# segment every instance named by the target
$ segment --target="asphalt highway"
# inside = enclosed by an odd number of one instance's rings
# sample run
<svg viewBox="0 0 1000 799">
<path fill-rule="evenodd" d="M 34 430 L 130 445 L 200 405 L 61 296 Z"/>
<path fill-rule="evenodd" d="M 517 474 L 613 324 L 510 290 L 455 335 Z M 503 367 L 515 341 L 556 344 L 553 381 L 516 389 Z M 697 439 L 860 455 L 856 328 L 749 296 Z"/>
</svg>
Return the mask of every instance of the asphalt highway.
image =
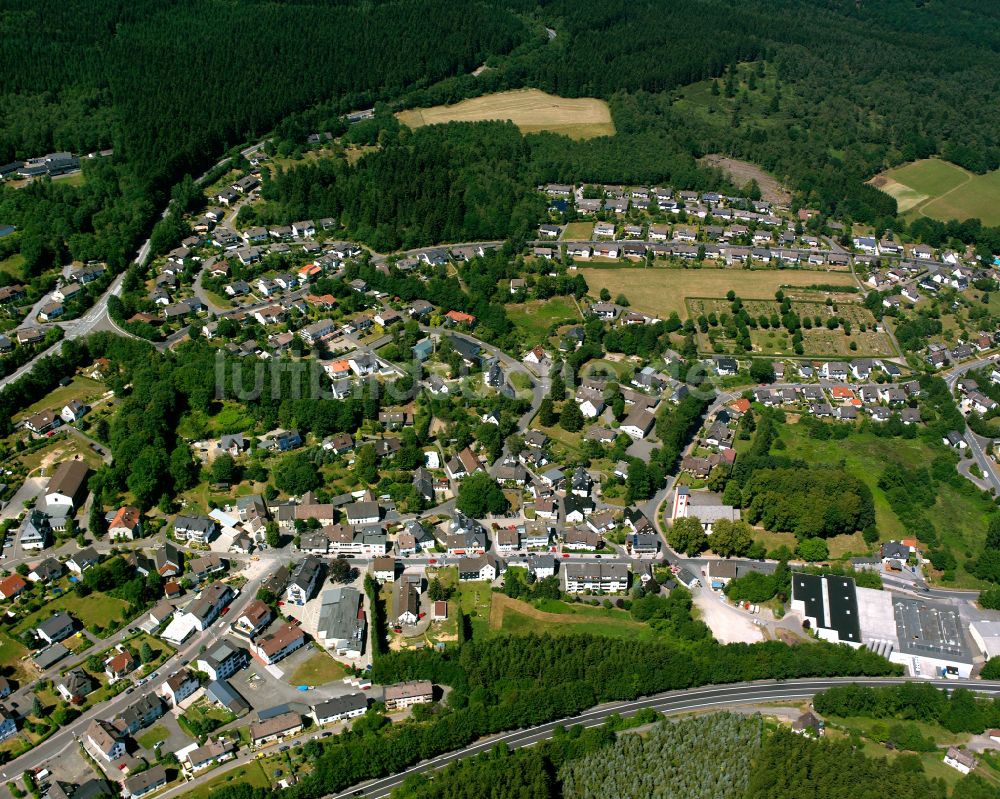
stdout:
<svg viewBox="0 0 1000 799">
<path fill-rule="evenodd" d="M 457 761 L 486 752 L 499 743 L 505 743 L 511 750 L 533 745 L 552 736 L 555 728 L 581 725 L 591 727 L 603 724 L 613 713 L 628 717 L 643 709 L 650 708 L 665 714 L 687 713 L 702 710 L 719 709 L 736 704 L 747 704 L 800 701 L 828 688 L 852 682 L 863 685 L 878 685 L 897 684 L 907 681 L 902 679 L 868 679 L 832 678 L 746 683 L 670 692 L 629 702 L 601 705 L 577 716 L 484 739 L 461 750 L 445 754 L 418 764 L 400 773 L 353 787 L 341 793 L 328 795 L 327 799 L 343 799 L 354 796 L 363 796 L 376 799 L 387 796 L 411 775 L 440 770 Z M 966 687 L 990 695 L 1000 694 L 1000 682 L 986 682 L 975 680 L 934 680 L 928 682 L 940 688 Z"/>
</svg>

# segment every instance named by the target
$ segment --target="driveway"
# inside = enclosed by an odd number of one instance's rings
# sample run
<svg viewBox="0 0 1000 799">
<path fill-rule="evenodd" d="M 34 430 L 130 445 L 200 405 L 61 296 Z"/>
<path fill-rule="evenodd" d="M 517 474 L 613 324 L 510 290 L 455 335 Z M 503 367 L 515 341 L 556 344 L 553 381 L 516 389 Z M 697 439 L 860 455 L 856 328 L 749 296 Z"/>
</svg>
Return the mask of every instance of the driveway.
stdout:
<svg viewBox="0 0 1000 799">
<path fill-rule="evenodd" d="M 704 588 L 693 591 L 693 602 L 700 612 L 702 621 L 709 626 L 714 637 L 722 644 L 737 643 L 753 643 L 764 640 L 763 630 L 753 622 L 757 617 L 738 609 L 724 601 L 723 595 Z"/>
</svg>

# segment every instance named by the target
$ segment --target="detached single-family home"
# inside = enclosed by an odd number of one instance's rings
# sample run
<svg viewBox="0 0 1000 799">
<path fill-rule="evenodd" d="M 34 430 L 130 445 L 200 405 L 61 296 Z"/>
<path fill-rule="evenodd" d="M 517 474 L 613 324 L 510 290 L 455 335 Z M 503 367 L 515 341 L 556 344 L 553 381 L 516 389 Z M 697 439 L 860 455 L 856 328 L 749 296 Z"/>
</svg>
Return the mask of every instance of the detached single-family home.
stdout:
<svg viewBox="0 0 1000 799">
<path fill-rule="evenodd" d="M 142 527 L 138 508 L 131 506 L 122 506 L 116 513 L 108 528 L 108 535 L 111 540 L 133 540 L 142 535 Z"/>
</svg>

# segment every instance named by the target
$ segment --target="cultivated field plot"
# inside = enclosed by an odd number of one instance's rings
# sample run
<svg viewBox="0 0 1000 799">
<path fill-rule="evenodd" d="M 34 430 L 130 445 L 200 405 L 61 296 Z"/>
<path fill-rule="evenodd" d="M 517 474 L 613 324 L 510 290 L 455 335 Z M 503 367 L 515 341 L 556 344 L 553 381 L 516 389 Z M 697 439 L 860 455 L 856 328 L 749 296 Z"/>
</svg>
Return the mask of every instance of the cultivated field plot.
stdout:
<svg viewBox="0 0 1000 799">
<path fill-rule="evenodd" d="M 988 225 L 1000 224 L 1000 170 L 979 176 L 951 163 L 937 159 L 924 159 L 885 172 L 872 178 L 869 183 L 896 198 L 899 212 L 912 217 L 922 215 L 942 220 L 978 218 Z"/>
<path fill-rule="evenodd" d="M 772 299 L 779 288 L 824 285 L 849 286 L 854 284 L 850 273 L 807 270 L 766 270 L 706 269 L 640 268 L 623 267 L 619 268 L 583 268 L 579 270 L 587 282 L 590 295 L 597 296 L 601 288 L 608 288 L 613 298 L 623 292 L 634 309 L 666 319 L 673 311 L 685 319 L 688 312 L 686 304 L 687 298 L 704 297 L 725 297 L 729 290 L 733 290 L 743 299 Z"/>
<path fill-rule="evenodd" d="M 832 307 L 818 301 L 793 301 L 792 307 L 802 320 L 809 319 L 812 329 L 803 329 L 803 355 L 821 357 L 855 357 L 896 354 L 886 333 L 875 330 L 875 320 L 870 311 L 858 303 L 839 303 Z M 753 319 L 758 321 L 758 327 L 749 329 L 754 352 L 762 354 L 782 356 L 795 355 L 790 332 L 774 323 L 779 321 L 781 306 L 774 300 L 744 300 L 744 307 Z M 710 325 L 707 333 L 698 333 L 698 349 L 707 352 L 732 352 L 734 341 L 725 335 L 723 316 L 731 316 L 730 303 L 724 299 L 690 298 L 687 302 L 689 318 L 697 319 L 704 314 L 711 322 L 713 316 L 718 325 Z M 835 315 L 851 324 L 851 336 L 846 335 L 843 326 L 832 330 L 826 327 L 826 321 Z M 856 349 L 850 349 L 851 342 L 856 343 Z"/>
<path fill-rule="evenodd" d="M 396 115 L 401 122 L 410 127 L 459 121 L 511 120 L 524 133 L 548 131 L 579 139 L 612 135 L 616 132 L 606 101 L 592 98 L 563 98 L 534 89 L 528 89 L 496 93 L 462 101 L 456 104 L 401 111 Z"/>
</svg>

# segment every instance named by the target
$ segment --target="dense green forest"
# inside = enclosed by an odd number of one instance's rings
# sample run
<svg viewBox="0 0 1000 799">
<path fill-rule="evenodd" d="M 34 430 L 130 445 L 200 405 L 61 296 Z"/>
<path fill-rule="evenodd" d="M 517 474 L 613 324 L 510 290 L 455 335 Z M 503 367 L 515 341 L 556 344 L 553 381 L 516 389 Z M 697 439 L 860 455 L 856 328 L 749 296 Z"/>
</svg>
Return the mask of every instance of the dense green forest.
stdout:
<svg viewBox="0 0 1000 799">
<path fill-rule="evenodd" d="M 474 68 L 489 56 L 507 51 L 527 38 L 526 24 L 516 15 L 490 3 L 465 2 L 459 14 L 447 0 L 398 0 L 375 2 L 305 0 L 281 4 L 252 0 L 225 3 L 220 0 L 10 0 L 0 16 L 0 163 L 62 149 L 81 153 L 112 146 L 115 156 L 88 163 L 83 187 L 35 185 L 25 192 L 0 185 L 0 221 L 18 226 L 26 277 L 68 257 L 104 259 L 119 270 L 168 196 L 167 189 L 186 173 L 197 174 L 228 148 L 268 132 L 285 114 L 334 97 L 338 114 Z"/>
<path fill-rule="evenodd" d="M 741 799 L 750 776 L 751 765 L 761 745 L 762 723 L 760 719 L 722 713 L 688 719 L 673 723 L 664 722 L 657 725 L 646 735 L 624 735 L 614 745 L 588 756 L 570 761 L 559 773 L 565 799 L 602 799 L 609 796 L 626 797 L 657 796 L 665 799 Z"/>
<path fill-rule="evenodd" d="M 519 141 L 513 133 L 424 134 L 342 174 L 306 171 L 324 185 L 305 198 L 292 180 L 279 192 L 289 207 L 339 207 L 357 234 L 384 245 L 522 233 L 535 207 L 524 187 L 547 180 L 669 182 L 679 187 L 728 188 L 722 176 L 695 161 L 705 152 L 722 152 L 756 161 L 801 192 L 798 201 L 837 216 L 901 229 L 893 200 L 862 182 L 885 166 L 935 153 L 980 173 L 1000 164 L 1000 108 L 994 95 L 1000 60 L 995 9 L 969 0 L 915 4 L 910 0 L 855 4 L 822 0 L 767 0 L 749 5 L 727 0 L 681 2 L 474 0 L 457 5 L 441 0 L 301 0 L 291 3 L 154 0 L 9 0 L 0 19 L 0 162 L 62 148 L 82 152 L 112 146 L 113 162 L 89 171 L 84 187 L 35 191 L 16 200 L 0 188 L 0 221 L 21 227 L 29 275 L 68 256 L 106 258 L 117 267 L 182 174 L 196 174 L 228 148 L 279 126 L 279 136 L 301 139 L 318 128 L 342 132 L 341 113 L 381 101 L 409 105 L 435 103 L 510 87 L 534 86 L 567 96 L 601 96 L 611 102 L 618 135 L 579 143 L 547 133 Z M 729 110 L 706 118 L 683 105 L 684 86 L 702 79 L 718 79 Z M 1000 251 L 1000 231 L 972 227 L 954 231 Z M 948 229 L 939 223 L 919 222 L 924 235 L 939 239 Z M 414 172 L 409 188 L 390 172 Z M 484 61 L 491 67 L 476 78 L 469 73 Z M 474 141 L 490 146 L 476 158 Z M 541 25 L 557 31 L 550 41 Z"/>
<path fill-rule="evenodd" d="M 646 734 L 620 733 L 623 720 L 613 719 L 601 727 L 557 729 L 553 737 L 533 747 L 511 752 L 502 744 L 474 759 L 459 762 L 434 775 L 413 775 L 392 793 L 393 799 L 515 799 L 573 799 L 577 797 L 683 797 L 693 799 L 842 799 L 847 796 L 878 797 L 890 794 L 911 799 L 994 799 L 998 790 L 987 780 L 974 774 L 960 778 L 950 793 L 942 779 L 928 777 L 921 760 L 911 754 L 897 754 L 893 759 L 867 756 L 852 741 L 817 740 L 763 724 L 759 718 L 720 713 L 677 721 L 661 721 Z"/>
</svg>

